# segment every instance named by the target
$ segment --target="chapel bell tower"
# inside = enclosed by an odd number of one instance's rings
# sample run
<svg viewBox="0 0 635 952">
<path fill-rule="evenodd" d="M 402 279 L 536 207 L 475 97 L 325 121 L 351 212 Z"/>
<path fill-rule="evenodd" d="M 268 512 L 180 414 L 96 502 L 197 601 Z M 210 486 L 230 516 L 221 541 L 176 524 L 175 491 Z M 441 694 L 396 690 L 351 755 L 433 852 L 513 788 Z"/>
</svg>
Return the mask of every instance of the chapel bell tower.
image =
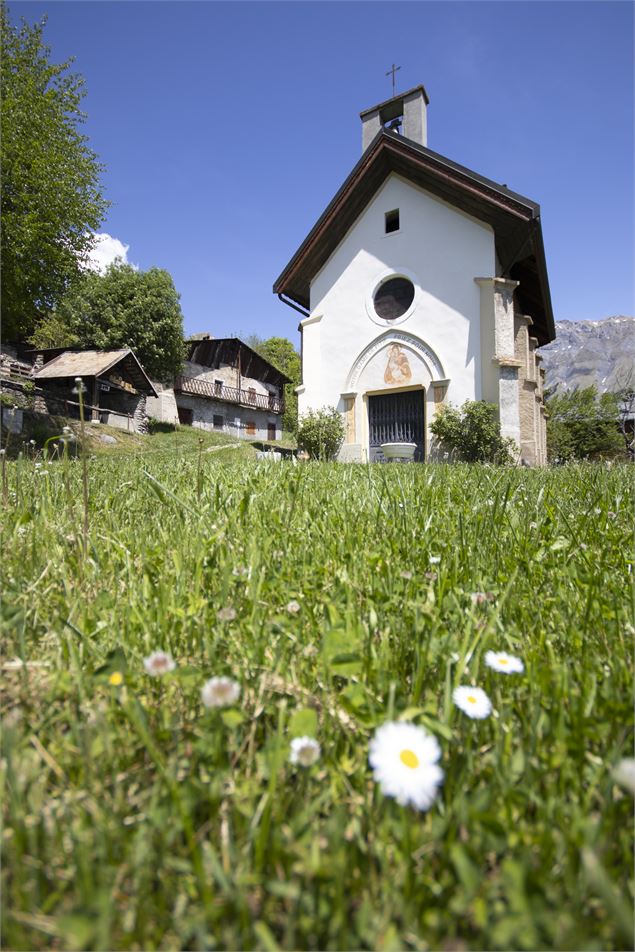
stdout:
<svg viewBox="0 0 635 952">
<path fill-rule="evenodd" d="M 423 146 L 427 146 L 427 108 L 429 98 L 423 85 L 420 85 L 361 112 L 360 117 L 362 121 L 362 152 L 364 153 L 380 130 L 386 128 L 398 132 L 406 138 L 414 141 Z"/>
</svg>

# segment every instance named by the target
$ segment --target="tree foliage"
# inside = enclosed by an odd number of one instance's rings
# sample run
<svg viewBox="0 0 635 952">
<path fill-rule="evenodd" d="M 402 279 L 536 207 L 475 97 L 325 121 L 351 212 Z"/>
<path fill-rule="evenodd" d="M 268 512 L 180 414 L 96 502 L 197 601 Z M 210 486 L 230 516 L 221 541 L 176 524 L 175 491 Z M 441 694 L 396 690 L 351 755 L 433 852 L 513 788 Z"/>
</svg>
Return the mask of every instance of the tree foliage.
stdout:
<svg viewBox="0 0 635 952">
<path fill-rule="evenodd" d="M 548 413 L 547 426 L 547 448 L 550 461 L 565 462 L 569 460 L 594 460 L 619 456 L 624 452 L 624 440 L 620 432 L 618 398 L 614 393 L 599 394 L 595 386 L 548 395 L 546 405 Z"/>
<path fill-rule="evenodd" d="M 43 41 L 44 22 L 31 26 L 24 22 L 19 28 L 11 24 L 5 3 L 0 5 L 0 23 L 2 47 L 1 93 L 2 101 L 1 137 L 2 289 L 2 320 L 5 339 L 26 339 L 79 275 L 93 243 L 92 233 L 101 224 L 107 207 L 99 182 L 102 168 L 79 128 L 85 117 L 79 108 L 85 91 L 83 77 L 67 72 L 71 61 L 56 65 L 49 61 L 50 50 Z"/>
<path fill-rule="evenodd" d="M 150 377 L 162 381 L 168 380 L 180 371 L 184 356 L 183 319 L 178 295 L 169 272 L 155 267 L 145 272 L 135 270 L 131 265 L 115 262 L 103 275 L 88 271 L 66 296 L 50 318 L 41 323 L 32 339 L 35 346 L 77 346 L 101 349 L 131 347 Z"/>
<path fill-rule="evenodd" d="M 450 405 L 443 405 L 429 428 L 442 449 L 456 459 L 467 462 L 482 462 L 505 463 L 510 462 L 512 458 L 511 449 L 512 441 L 502 439 L 500 432 L 500 427 L 496 405 L 480 401 L 466 401 L 459 409 Z"/>
<path fill-rule="evenodd" d="M 301 376 L 301 363 L 300 356 L 291 342 L 287 338 L 273 337 L 263 340 L 256 335 L 252 335 L 246 338 L 245 342 L 280 371 L 290 378 L 290 383 L 285 385 L 285 411 L 282 422 L 283 429 L 293 433 L 297 433 L 298 425 L 298 402 L 295 388 L 300 384 Z"/>
</svg>

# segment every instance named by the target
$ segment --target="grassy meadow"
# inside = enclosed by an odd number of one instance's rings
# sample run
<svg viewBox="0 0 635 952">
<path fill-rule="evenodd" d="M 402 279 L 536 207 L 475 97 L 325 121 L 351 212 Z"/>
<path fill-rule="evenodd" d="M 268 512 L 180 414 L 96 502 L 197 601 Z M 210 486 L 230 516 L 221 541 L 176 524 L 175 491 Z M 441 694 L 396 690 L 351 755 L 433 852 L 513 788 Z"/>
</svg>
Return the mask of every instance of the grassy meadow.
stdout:
<svg viewBox="0 0 635 952">
<path fill-rule="evenodd" d="M 6 463 L 2 488 L 3 948 L 16 950 L 283 949 L 632 949 L 633 801 L 611 772 L 633 749 L 632 469 L 597 465 L 534 471 L 485 467 L 258 463 L 234 450 L 178 452 L 167 436 L 157 452 L 102 455 L 88 461 L 88 534 L 84 539 L 82 462 L 67 459 L 39 466 L 27 458 Z M 438 738 L 445 780 L 431 809 L 421 813 L 382 794 L 367 763 L 369 743 L 380 724 L 410 720 Z M 201 703 L 201 686 L 213 675 L 228 675 L 241 685 L 240 699 L 231 707 L 210 710 Z M 492 716 L 472 721 L 453 704 L 452 691 L 457 684 L 480 685 L 492 700 Z M 316 737 L 321 757 L 309 768 L 289 763 L 290 741 L 301 734 Z M 487 650 L 506 651 L 523 659 L 524 674 L 503 675 L 483 665 Z M 171 653 L 177 668 L 161 677 L 149 677 L 142 662 L 156 648 Z"/>
</svg>

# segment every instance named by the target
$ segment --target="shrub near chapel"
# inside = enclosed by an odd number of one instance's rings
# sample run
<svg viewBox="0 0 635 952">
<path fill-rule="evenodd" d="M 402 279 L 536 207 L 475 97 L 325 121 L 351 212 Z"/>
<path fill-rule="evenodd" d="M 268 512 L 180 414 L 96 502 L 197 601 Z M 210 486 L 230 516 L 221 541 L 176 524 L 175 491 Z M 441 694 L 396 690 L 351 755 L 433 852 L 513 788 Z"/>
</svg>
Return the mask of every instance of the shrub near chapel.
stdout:
<svg viewBox="0 0 635 952">
<path fill-rule="evenodd" d="M 501 438 L 496 405 L 483 401 L 466 401 L 460 409 L 449 405 L 443 406 L 430 426 L 430 430 L 439 443 L 441 449 L 447 452 L 457 461 L 472 462 L 508 463 L 512 461 L 511 449 L 512 441 Z"/>
<path fill-rule="evenodd" d="M 298 445 L 309 453 L 312 458 L 323 460 L 331 460 L 335 458 L 343 443 L 345 432 L 341 415 L 335 407 L 324 407 L 319 410 L 311 410 L 302 415 L 298 431 Z"/>
</svg>

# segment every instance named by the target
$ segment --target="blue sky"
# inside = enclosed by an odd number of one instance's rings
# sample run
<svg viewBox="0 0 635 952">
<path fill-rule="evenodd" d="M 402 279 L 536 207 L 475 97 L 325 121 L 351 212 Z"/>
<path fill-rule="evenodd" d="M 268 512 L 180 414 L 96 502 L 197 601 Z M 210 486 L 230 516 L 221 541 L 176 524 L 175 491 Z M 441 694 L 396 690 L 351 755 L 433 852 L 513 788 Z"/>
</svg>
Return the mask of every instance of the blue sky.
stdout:
<svg viewBox="0 0 635 952">
<path fill-rule="evenodd" d="M 112 207 L 102 230 L 129 246 L 128 259 L 143 269 L 156 265 L 170 270 L 180 294 L 187 333 L 282 335 L 298 343 L 297 315 L 273 296 L 271 285 L 361 155 L 360 111 L 392 94 L 386 72 L 395 61 L 399 91 L 423 82 L 429 94 L 428 145 L 434 150 L 540 202 L 555 319 L 592 319 L 633 312 L 633 5 L 627 2 L 363 2 L 15 2 L 9 4 L 14 20 L 49 18 L 45 33 L 55 62 L 75 56 L 74 69 L 86 77 L 86 133 L 106 168 L 103 179 Z"/>
</svg>

